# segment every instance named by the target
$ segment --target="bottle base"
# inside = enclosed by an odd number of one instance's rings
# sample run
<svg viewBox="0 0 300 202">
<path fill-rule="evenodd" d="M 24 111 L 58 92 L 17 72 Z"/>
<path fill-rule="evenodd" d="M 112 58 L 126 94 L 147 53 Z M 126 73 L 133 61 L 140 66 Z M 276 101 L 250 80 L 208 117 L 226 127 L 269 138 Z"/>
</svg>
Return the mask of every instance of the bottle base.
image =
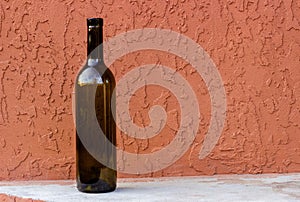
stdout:
<svg viewBox="0 0 300 202">
<path fill-rule="evenodd" d="M 103 181 L 99 181 L 96 183 L 91 184 L 77 183 L 77 187 L 78 191 L 85 193 L 105 193 L 114 191 L 116 188 L 116 186 L 112 186 L 107 183 Z"/>
</svg>

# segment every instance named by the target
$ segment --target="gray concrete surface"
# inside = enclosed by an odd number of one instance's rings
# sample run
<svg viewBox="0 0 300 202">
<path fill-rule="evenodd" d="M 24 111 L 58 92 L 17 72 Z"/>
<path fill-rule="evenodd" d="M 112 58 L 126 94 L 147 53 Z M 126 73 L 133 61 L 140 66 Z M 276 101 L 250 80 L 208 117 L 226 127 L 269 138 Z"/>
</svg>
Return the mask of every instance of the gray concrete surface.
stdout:
<svg viewBox="0 0 300 202">
<path fill-rule="evenodd" d="M 209 177 L 185 177 L 163 178 L 124 179 L 119 179 L 117 191 L 103 194 L 85 194 L 77 191 L 75 185 L 75 181 L 49 181 L 5 182 L 0 182 L 0 193 L 26 198 L 39 199 L 47 201 L 64 202 L 87 201 L 179 201 L 262 201 L 300 201 L 300 173 L 298 174 L 286 174 L 282 175 L 278 174 L 256 175 L 221 175 Z"/>
</svg>

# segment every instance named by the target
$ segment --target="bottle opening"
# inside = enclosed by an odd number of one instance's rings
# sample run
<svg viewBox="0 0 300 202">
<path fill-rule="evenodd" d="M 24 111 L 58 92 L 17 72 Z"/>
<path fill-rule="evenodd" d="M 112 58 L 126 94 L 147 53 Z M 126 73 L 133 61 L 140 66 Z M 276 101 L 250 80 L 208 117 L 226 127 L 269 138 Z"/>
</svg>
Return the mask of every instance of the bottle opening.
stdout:
<svg viewBox="0 0 300 202">
<path fill-rule="evenodd" d="M 103 26 L 103 19 L 101 18 L 88 18 L 87 21 L 87 26 Z"/>
</svg>

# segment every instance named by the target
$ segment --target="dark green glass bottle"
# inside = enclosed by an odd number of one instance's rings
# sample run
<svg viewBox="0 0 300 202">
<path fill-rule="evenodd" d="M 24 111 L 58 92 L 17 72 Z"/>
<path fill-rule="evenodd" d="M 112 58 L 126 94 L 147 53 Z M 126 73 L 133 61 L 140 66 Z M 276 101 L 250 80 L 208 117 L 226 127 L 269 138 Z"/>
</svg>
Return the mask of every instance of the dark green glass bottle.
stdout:
<svg viewBox="0 0 300 202">
<path fill-rule="evenodd" d="M 87 45 L 87 53 L 88 55 L 86 65 L 82 68 L 77 76 L 75 86 L 75 102 L 76 136 L 76 173 L 77 187 L 79 191 L 90 193 L 98 193 L 109 192 L 115 190 L 116 186 L 117 173 L 115 169 L 116 165 L 116 153 L 115 149 L 116 139 L 116 125 L 114 120 L 115 108 L 111 106 L 116 104 L 113 96 L 115 85 L 115 80 L 113 74 L 105 65 L 103 59 L 103 50 L 102 46 L 103 40 L 103 19 L 99 18 L 89 18 L 87 21 L 88 32 Z M 103 131 L 100 132 L 99 128 Z"/>
</svg>

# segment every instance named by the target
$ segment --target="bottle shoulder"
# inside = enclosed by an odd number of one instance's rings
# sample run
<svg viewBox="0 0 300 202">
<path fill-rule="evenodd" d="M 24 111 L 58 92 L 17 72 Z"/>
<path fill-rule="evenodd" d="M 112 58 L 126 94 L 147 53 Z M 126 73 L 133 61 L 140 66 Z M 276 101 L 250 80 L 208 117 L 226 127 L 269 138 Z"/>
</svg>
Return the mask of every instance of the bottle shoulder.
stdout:
<svg viewBox="0 0 300 202">
<path fill-rule="evenodd" d="M 114 75 L 110 69 L 108 68 L 106 68 L 106 70 L 103 75 L 103 78 L 108 79 L 110 82 L 115 83 L 115 79 Z"/>
<path fill-rule="evenodd" d="M 115 84 L 115 79 L 113 74 L 109 68 L 102 62 L 97 63 L 93 65 L 91 65 L 87 62 L 81 69 L 78 73 L 76 79 L 76 84 L 81 85 L 93 84 L 97 84 L 110 83 Z"/>
</svg>

